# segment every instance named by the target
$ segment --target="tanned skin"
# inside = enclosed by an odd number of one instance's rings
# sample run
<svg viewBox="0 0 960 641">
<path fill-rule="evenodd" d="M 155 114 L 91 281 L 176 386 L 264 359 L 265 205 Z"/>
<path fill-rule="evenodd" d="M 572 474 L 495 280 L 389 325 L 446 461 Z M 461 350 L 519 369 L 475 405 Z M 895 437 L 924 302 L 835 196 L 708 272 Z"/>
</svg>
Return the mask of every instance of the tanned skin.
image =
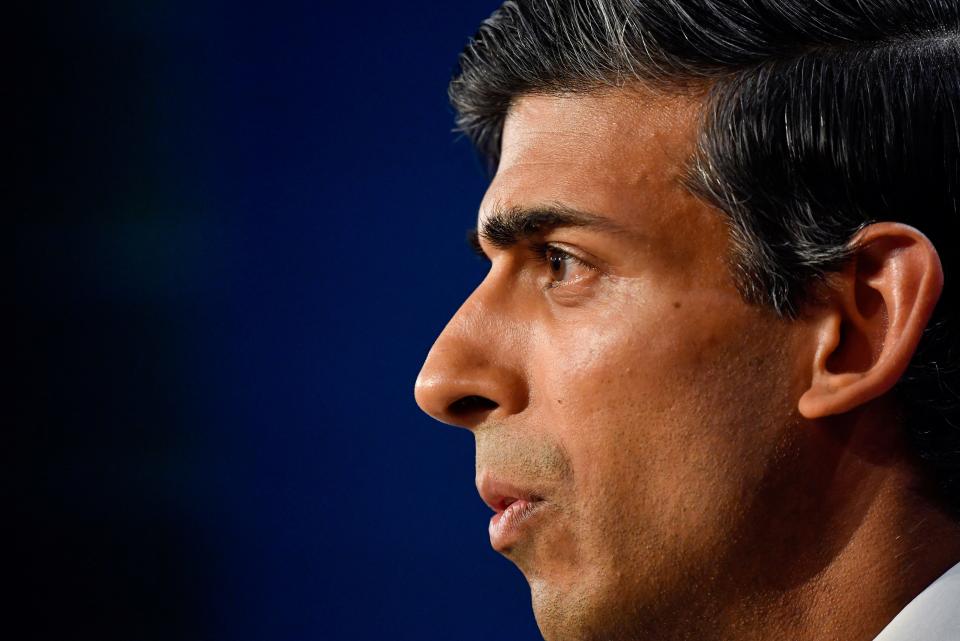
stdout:
<svg viewBox="0 0 960 641">
<path fill-rule="evenodd" d="M 501 162 L 478 212 L 479 247 L 491 259 L 491 270 L 438 337 L 417 381 L 416 400 L 433 418 L 469 429 L 476 438 L 478 487 L 495 481 L 536 494 L 540 507 L 512 540 L 497 547 L 529 580 L 536 619 L 546 641 L 765 639 L 870 641 L 913 597 L 960 559 L 958 526 L 915 492 L 917 477 L 902 443 L 898 409 L 890 391 L 907 366 L 941 292 L 943 276 L 936 250 L 919 231 L 898 223 L 879 223 L 862 230 L 852 263 L 817 292 L 798 320 L 785 320 L 764 307 L 744 302 L 728 266 L 731 249 L 725 216 L 686 190 L 683 175 L 693 152 L 701 103 L 699 96 L 666 96 L 634 86 L 589 94 L 521 96 L 510 110 L 504 127 Z"/>
</svg>

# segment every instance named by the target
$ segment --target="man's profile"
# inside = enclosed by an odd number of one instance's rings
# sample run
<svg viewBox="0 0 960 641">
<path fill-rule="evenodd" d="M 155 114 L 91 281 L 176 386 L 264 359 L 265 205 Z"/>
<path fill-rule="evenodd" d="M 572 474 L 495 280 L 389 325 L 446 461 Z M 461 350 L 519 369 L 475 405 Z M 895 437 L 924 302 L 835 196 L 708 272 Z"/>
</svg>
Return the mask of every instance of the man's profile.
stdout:
<svg viewBox="0 0 960 641">
<path fill-rule="evenodd" d="M 957 299 L 960 217 L 960 3 L 950 0 L 510 0 L 485 21 L 464 52 L 450 90 L 459 125 L 497 171 L 480 206 L 474 245 L 490 262 L 490 271 L 436 340 L 417 381 L 416 400 L 432 417 L 470 430 L 476 438 L 477 490 L 495 512 L 490 524 L 491 544 L 520 568 L 530 584 L 534 614 L 546 640 L 960 640 L 960 329 Z"/>
</svg>

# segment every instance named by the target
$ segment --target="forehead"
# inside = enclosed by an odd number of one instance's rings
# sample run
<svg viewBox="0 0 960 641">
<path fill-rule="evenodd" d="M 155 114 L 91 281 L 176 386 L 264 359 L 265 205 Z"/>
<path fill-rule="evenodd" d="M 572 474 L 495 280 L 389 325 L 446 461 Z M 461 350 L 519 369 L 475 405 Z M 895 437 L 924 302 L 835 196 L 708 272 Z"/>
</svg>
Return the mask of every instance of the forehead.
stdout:
<svg viewBox="0 0 960 641">
<path fill-rule="evenodd" d="M 671 96 L 635 89 L 611 89 L 596 93 L 563 95 L 527 95 L 516 100 L 505 120 L 498 171 L 481 205 L 480 222 L 500 207 L 560 204 L 610 217 L 621 223 L 654 224 L 669 213 L 671 217 L 690 204 L 690 195 L 680 182 L 694 148 L 699 100 L 695 98 Z"/>
<path fill-rule="evenodd" d="M 629 154 L 639 142 L 666 153 L 690 151 L 700 102 L 696 98 L 663 94 L 637 88 L 612 88 L 591 93 L 552 95 L 526 95 L 517 99 L 509 111 L 504 127 L 501 162 L 508 164 L 531 151 L 531 146 L 542 149 L 546 142 L 551 153 L 586 153 L 590 160 L 606 160 L 617 154 Z"/>
</svg>

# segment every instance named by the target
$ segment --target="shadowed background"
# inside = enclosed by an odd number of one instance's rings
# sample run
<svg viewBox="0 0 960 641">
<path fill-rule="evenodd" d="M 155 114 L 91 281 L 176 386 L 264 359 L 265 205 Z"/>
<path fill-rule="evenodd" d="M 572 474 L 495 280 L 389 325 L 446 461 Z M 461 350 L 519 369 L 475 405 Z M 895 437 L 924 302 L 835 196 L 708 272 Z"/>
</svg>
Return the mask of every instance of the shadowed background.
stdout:
<svg viewBox="0 0 960 641">
<path fill-rule="evenodd" d="M 468 142 L 454 136 L 445 91 L 459 50 L 498 2 L 229 3 L 199 2 L 112 2 L 50 7 L 17 21 L 14 78 L 9 208 L 14 220 L 14 423 L 29 452 L 7 463 L 14 472 L 12 533 L 28 633 L 17 638 L 95 640 L 538 639 L 525 582 L 513 566 L 490 550 L 486 530 L 489 513 L 473 489 L 473 440 L 467 432 L 441 426 L 420 413 L 411 397 L 414 378 L 433 339 L 485 271 L 463 243 L 487 180 Z"/>
</svg>

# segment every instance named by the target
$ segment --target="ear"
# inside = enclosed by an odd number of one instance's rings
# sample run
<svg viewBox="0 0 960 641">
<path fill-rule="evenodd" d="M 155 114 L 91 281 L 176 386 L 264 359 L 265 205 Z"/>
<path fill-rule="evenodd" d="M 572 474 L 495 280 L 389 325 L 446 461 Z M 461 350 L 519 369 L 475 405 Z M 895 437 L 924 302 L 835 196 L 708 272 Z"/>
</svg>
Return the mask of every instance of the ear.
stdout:
<svg viewBox="0 0 960 641">
<path fill-rule="evenodd" d="M 847 267 L 831 279 L 826 302 L 813 308 L 812 328 L 815 345 L 810 387 L 801 396 L 797 407 L 804 417 L 811 419 L 844 413 L 883 395 L 893 387 L 907 369 L 943 288 L 943 272 L 938 254 L 928 239 L 918 229 L 899 223 L 883 222 L 867 226 L 850 241 L 855 251 Z"/>
</svg>

